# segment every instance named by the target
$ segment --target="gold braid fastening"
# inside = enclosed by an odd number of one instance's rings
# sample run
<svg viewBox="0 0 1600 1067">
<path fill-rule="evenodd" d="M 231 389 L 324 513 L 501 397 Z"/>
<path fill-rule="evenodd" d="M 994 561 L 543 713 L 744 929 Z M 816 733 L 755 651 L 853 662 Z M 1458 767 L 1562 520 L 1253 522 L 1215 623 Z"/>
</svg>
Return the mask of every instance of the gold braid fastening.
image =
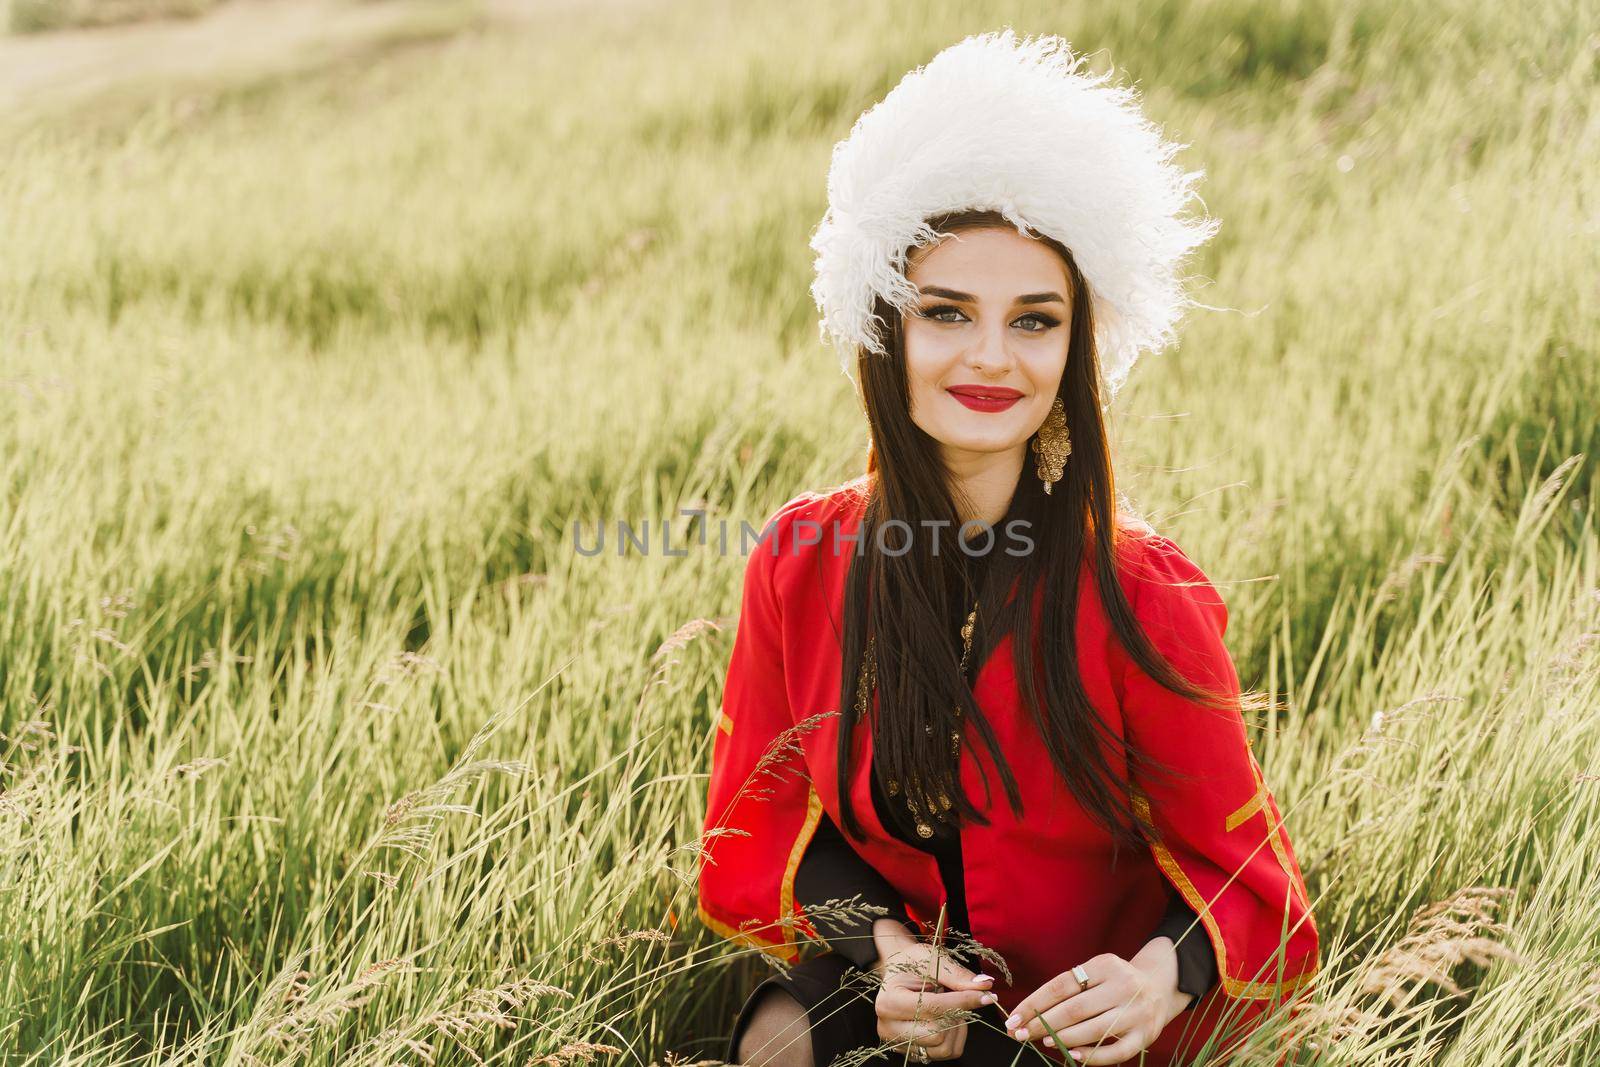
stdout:
<svg viewBox="0 0 1600 1067">
<path fill-rule="evenodd" d="M 876 687 L 875 639 L 869 636 L 858 679 L 858 693 L 856 707 L 859 720 L 867 715 L 869 693 Z M 978 609 L 976 602 L 960 631 L 963 645 L 960 661 L 960 670 L 964 679 L 968 668 Z M 931 838 L 934 833 L 933 827 L 924 817 L 921 809 L 908 790 L 904 800 L 914 819 L 918 835 L 924 839 Z M 954 801 L 941 789 L 936 809 L 932 804 L 927 805 L 931 817 L 943 822 Z M 959 729 L 952 729 L 949 736 L 952 756 L 959 756 L 961 736 Z M 901 783 L 891 776 L 887 781 L 887 791 L 892 797 L 901 793 Z M 961 718 L 963 709 L 958 705 L 953 709 L 957 720 Z M 931 735 L 933 731 L 932 724 L 925 724 L 925 731 Z M 911 785 L 920 786 L 920 782 L 914 779 Z"/>
</svg>

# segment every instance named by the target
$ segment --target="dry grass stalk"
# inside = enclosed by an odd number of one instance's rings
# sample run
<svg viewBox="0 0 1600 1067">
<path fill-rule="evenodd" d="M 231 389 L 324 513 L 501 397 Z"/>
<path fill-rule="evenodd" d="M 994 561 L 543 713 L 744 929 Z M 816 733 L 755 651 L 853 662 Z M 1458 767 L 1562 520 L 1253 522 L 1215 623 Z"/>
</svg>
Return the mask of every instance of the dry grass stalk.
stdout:
<svg viewBox="0 0 1600 1067">
<path fill-rule="evenodd" d="M 1406 739 L 1393 736 L 1396 725 L 1408 725 L 1431 716 L 1435 711 L 1427 705 L 1463 702 L 1463 697 L 1440 693 L 1429 693 L 1413 699 L 1391 710 L 1379 710 L 1375 712 L 1356 752 L 1366 752 L 1383 745 L 1400 743 L 1415 744 Z"/>
<path fill-rule="evenodd" d="M 417 969 L 404 959 L 393 958 L 370 965 L 349 982 L 315 998 L 309 993 L 314 975 L 304 970 L 286 972 L 269 988 L 267 998 L 280 1000 L 284 1007 L 283 1013 L 266 1028 L 265 1035 L 284 1052 L 303 1050 L 319 1032 L 334 1025 L 371 1000 L 377 987 L 394 974 L 413 972 Z"/>
<path fill-rule="evenodd" d="M 909 1050 L 908 1044 L 902 1043 L 890 1044 L 881 1042 L 871 1045 L 861 1046 L 843 1053 L 831 1062 L 830 1067 L 856 1067 L 878 1059 L 893 1059 L 899 1062 L 906 1062 Z M 937 1024 L 937 1030 L 949 1029 L 964 1023 L 970 1025 L 980 1022 L 982 1018 L 976 1013 L 966 1009 L 947 1009 L 920 1016 L 920 1021 Z M 1018 1046 L 1019 1055 L 1026 1050 L 1025 1046 Z"/>
<path fill-rule="evenodd" d="M 52 792 L 39 768 L 29 767 L 21 770 L 9 784 L 0 790 L 0 827 L 4 827 L 6 822 L 13 822 L 15 826 L 7 828 L 6 841 L 15 844 L 21 835 L 16 833 L 24 824 L 33 822 L 38 816 L 60 800 Z"/>
<path fill-rule="evenodd" d="M 185 668 L 182 677 L 187 681 L 193 681 L 206 671 L 213 671 L 224 665 L 247 664 L 254 662 L 254 656 L 229 653 L 220 654 L 214 649 L 206 649 L 195 663 Z"/>
<path fill-rule="evenodd" d="M 1600 966 L 1591 966 L 1585 978 L 1574 986 L 1567 997 L 1567 1004 L 1575 1012 L 1590 1020 L 1590 1025 L 1600 1025 Z"/>
<path fill-rule="evenodd" d="M 1515 889 L 1494 887 L 1466 887 L 1443 900 L 1415 910 L 1402 939 L 1366 964 L 1350 988 L 1356 996 L 1376 999 L 1368 1005 L 1341 1000 L 1306 1000 L 1298 1003 L 1285 1031 L 1290 1040 L 1306 1039 L 1307 1047 L 1318 1050 L 1345 1041 L 1358 1041 L 1393 1022 L 1423 984 L 1435 984 L 1453 998 L 1467 993 L 1451 976 L 1452 968 L 1465 961 L 1483 966 L 1498 958 L 1522 964 L 1524 959 L 1501 942 L 1512 931 L 1494 918 L 1493 910 L 1514 895 Z M 1600 997 L 1600 983 L 1594 991 Z"/>
<path fill-rule="evenodd" d="M 1443 900 L 1415 911 L 1404 937 L 1370 963 L 1358 982 L 1359 993 L 1385 998 L 1392 1007 L 1403 1008 L 1423 984 L 1434 984 L 1452 996 L 1464 996 L 1466 991 L 1451 978 L 1452 969 L 1463 962 L 1485 967 L 1496 960 L 1524 964 L 1524 958 L 1503 943 L 1512 931 L 1494 918 L 1495 909 L 1515 895 L 1514 887 L 1465 887 Z"/>
<path fill-rule="evenodd" d="M 299 530 L 291 524 L 285 523 L 281 528 L 265 532 L 259 531 L 255 524 L 246 525 L 245 532 L 255 543 L 264 556 L 282 561 L 291 561 L 302 536 Z M 267 568 L 259 561 L 252 561 L 257 571 L 263 571 Z"/>
<path fill-rule="evenodd" d="M 657 868 L 666 871 L 688 888 L 696 885 L 698 874 L 704 864 L 716 862 L 710 855 L 706 845 L 710 840 L 723 836 L 752 836 L 749 831 L 728 827 L 715 827 L 703 833 L 700 839 L 677 846 L 669 853 L 665 861 Z M 686 854 L 689 858 L 688 869 L 681 869 L 677 861 L 680 854 Z"/>
<path fill-rule="evenodd" d="M 224 758 L 203 757 L 194 761 L 188 762 L 175 766 L 168 774 L 169 779 L 178 779 L 193 780 L 202 777 L 208 770 L 226 765 L 228 761 Z"/>
<path fill-rule="evenodd" d="M 651 656 L 651 662 L 655 663 L 667 656 L 684 648 L 701 635 L 709 632 L 720 631 L 728 620 L 724 617 L 716 618 L 696 618 L 682 625 L 660 645 Z"/>
<path fill-rule="evenodd" d="M 583 1041 L 568 1042 L 554 1053 L 531 1060 L 529 1064 L 556 1067 L 571 1063 L 592 1063 L 597 1055 L 616 1055 L 621 1053 L 622 1049 L 608 1045 Z"/>
<path fill-rule="evenodd" d="M 848 898 L 831 898 L 816 906 L 805 905 L 802 917 L 826 942 L 825 927 L 838 923 L 848 928 L 870 928 L 872 920 L 888 915 L 888 909 L 880 905 L 865 904 L 858 894 Z"/>
<path fill-rule="evenodd" d="M 1596 675 L 1600 670 L 1600 631 L 1584 631 L 1571 636 L 1555 653 L 1545 665 L 1543 673 L 1543 687 L 1546 691 L 1559 690 L 1576 686 Z"/>
<path fill-rule="evenodd" d="M 1584 458 L 1583 454 L 1576 454 L 1568 457 L 1557 466 L 1534 493 L 1524 511 L 1525 516 L 1539 516 L 1568 486 L 1568 476 L 1577 468 Z"/>
<path fill-rule="evenodd" d="M 405 651 L 396 654 L 388 660 L 380 670 L 377 679 L 380 685 L 391 685 L 414 678 L 424 673 L 436 675 L 443 672 L 443 666 L 435 659 L 424 654 L 410 651 Z"/>
<path fill-rule="evenodd" d="M 63 629 L 74 645 L 73 662 L 85 663 L 108 680 L 115 681 L 115 673 L 109 664 L 99 658 L 96 651 L 96 642 L 109 645 L 124 657 L 132 656 L 134 648 L 119 638 L 113 630 L 105 626 L 90 627 L 86 619 L 80 617 L 71 619 Z"/>
<path fill-rule="evenodd" d="M 643 942 L 659 944 L 670 944 L 671 936 L 667 932 L 653 929 L 628 930 L 621 934 L 605 938 L 586 947 L 584 953 L 586 959 L 597 959 L 600 952 L 609 948 L 625 947 L 637 943 Z"/>
<path fill-rule="evenodd" d="M 116 619 L 124 619 L 133 607 L 132 588 L 124 588 L 121 592 L 111 595 L 101 597 L 98 601 L 98 605 L 102 614 L 108 617 Z"/>
<path fill-rule="evenodd" d="M 748 832 L 720 825 L 737 806 L 741 798 L 748 796 L 758 800 L 769 800 L 777 791 L 770 786 L 759 784 L 762 779 L 784 780 L 785 773 L 805 777 L 804 751 L 799 739 L 817 728 L 829 718 L 838 716 L 839 711 L 831 710 L 814 714 L 779 733 L 768 746 L 761 758 L 730 801 L 715 825 L 710 826 L 701 836 L 696 871 L 702 870 L 701 863 L 711 859 L 705 849 L 706 840 L 722 834 L 742 834 L 749 837 Z"/>
<path fill-rule="evenodd" d="M 26 758 L 15 764 L 0 761 L 0 819 L 13 823 L 3 839 L 9 846 L 25 847 L 22 826 L 33 822 L 46 812 L 61 805 L 64 800 L 46 774 L 52 758 L 83 750 L 79 746 L 60 744 L 51 722 L 41 719 L 19 721 L 9 735 L 0 732 L 0 745 L 10 746 L 5 755 L 24 754 Z M 43 753 L 47 747 L 51 750 L 48 756 L 35 760 L 34 754 Z M 48 710 L 48 705 L 39 703 L 37 710 Z"/>
<path fill-rule="evenodd" d="M 377 842 L 377 847 L 397 849 L 419 860 L 423 859 L 434 841 L 440 821 L 449 813 L 478 814 L 472 806 L 446 802 L 458 789 L 490 773 L 519 775 L 527 772 L 528 766 L 520 761 L 476 758 L 500 719 L 496 717 L 486 722 L 466 745 L 456 765 L 432 785 L 405 795 L 385 809 L 385 828 Z"/>
<path fill-rule="evenodd" d="M 1285 1037 L 1292 1043 L 1303 1040 L 1307 1048 L 1318 1051 L 1345 1041 L 1357 1041 L 1387 1021 L 1379 1012 L 1355 1004 L 1308 1000 L 1297 1003 L 1292 1019 L 1285 1025 Z"/>
<path fill-rule="evenodd" d="M 1391 601 L 1410 585 L 1412 579 L 1424 566 L 1441 564 L 1447 561 L 1443 555 L 1419 552 L 1408 557 L 1386 576 L 1375 595 L 1375 600 L 1380 603 Z"/>
<path fill-rule="evenodd" d="M 415 1036 L 416 1032 L 433 1031 L 448 1038 L 476 1064 L 485 1062 L 477 1052 L 464 1043 L 464 1039 L 483 1036 L 494 1030 L 514 1029 L 520 1020 L 516 1013 L 534 999 L 544 997 L 572 997 L 571 993 L 559 987 L 530 978 L 521 978 L 490 988 L 473 990 L 451 1007 L 424 1017 L 412 1028 L 410 1035 L 395 1034 L 405 1040 L 427 1044 Z"/>
<path fill-rule="evenodd" d="M 681 626 L 660 645 L 651 656 L 650 663 L 655 666 L 640 695 L 640 708 L 652 690 L 664 684 L 670 675 L 672 670 L 681 661 L 673 653 L 680 651 L 701 634 L 714 630 L 720 630 L 725 619 L 714 619 L 697 618 Z"/>
<path fill-rule="evenodd" d="M 586 634 L 591 636 L 598 633 L 610 624 L 613 620 L 631 614 L 635 608 L 634 602 L 630 601 L 616 604 L 602 606 L 595 611 L 594 616 L 586 626 Z"/>
<path fill-rule="evenodd" d="M 44 720 L 26 720 L 17 723 L 10 735 L 0 733 L 0 743 L 6 743 L 21 751 L 28 752 L 38 751 L 42 745 L 56 739 L 52 724 Z"/>
<path fill-rule="evenodd" d="M 806 734 L 820 727 L 827 719 L 838 715 L 838 711 L 826 711 L 812 715 L 776 735 L 739 791 L 763 799 L 769 799 L 774 792 L 770 787 L 751 784 L 754 780 L 762 778 L 784 781 L 789 773 L 804 778 L 804 749 L 799 740 Z"/>
<path fill-rule="evenodd" d="M 1388 792 L 1394 791 L 1370 770 L 1368 765 L 1374 757 L 1396 746 L 1417 747 L 1417 742 L 1400 735 L 1402 726 L 1409 727 L 1435 715 L 1438 709 L 1434 705 L 1462 702 L 1465 698 L 1450 694 L 1432 692 L 1412 699 L 1392 709 L 1380 709 L 1373 713 L 1367 728 L 1357 741 L 1337 754 L 1329 771 L 1341 777 L 1360 780 Z"/>
</svg>

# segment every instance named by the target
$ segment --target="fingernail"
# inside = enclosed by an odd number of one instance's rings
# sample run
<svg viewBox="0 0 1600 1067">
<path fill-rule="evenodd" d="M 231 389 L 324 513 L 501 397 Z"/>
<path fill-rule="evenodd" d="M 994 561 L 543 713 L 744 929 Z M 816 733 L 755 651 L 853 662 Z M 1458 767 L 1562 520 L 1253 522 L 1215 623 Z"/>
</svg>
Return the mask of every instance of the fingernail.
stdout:
<svg viewBox="0 0 1600 1067">
<path fill-rule="evenodd" d="M 1047 1036 L 1042 1039 L 1042 1043 L 1044 1046 L 1053 1048 L 1055 1045 L 1053 1038 L 1049 1036 Z"/>
<path fill-rule="evenodd" d="M 1008 1030 L 1017 1028 L 1021 1021 L 1019 1013 L 1014 1013 L 1006 1019 L 1005 1024 Z"/>
<path fill-rule="evenodd" d="M 995 995 L 991 993 L 983 995 L 980 1000 L 980 1003 L 986 1005 L 995 1003 L 997 999 Z"/>
<path fill-rule="evenodd" d="M 988 981 L 993 982 L 993 977 L 983 973 L 979 973 L 974 976 L 974 981 L 984 982 Z"/>
<path fill-rule="evenodd" d="M 1075 1050 L 1070 1050 L 1069 1055 L 1075 1060 L 1081 1061 L 1083 1058 L 1082 1054 Z"/>
<path fill-rule="evenodd" d="M 1028 1034 L 1026 1028 L 1017 1028 L 1014 1033 L 1014 1036 L 1019 1040 L 1027 1040 Z"/>
</svg>

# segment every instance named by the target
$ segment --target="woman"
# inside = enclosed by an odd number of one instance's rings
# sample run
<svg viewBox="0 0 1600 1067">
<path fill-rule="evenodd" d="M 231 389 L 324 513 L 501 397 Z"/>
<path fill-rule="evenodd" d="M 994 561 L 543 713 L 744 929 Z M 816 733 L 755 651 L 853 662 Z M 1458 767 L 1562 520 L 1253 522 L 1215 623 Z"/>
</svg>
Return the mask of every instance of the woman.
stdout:
<svg viewBox="0 0 1600 1067">
<path fill-rule="evenodd" d="M 1117 505 L 1102 413 L 1140 351 L 1167 343 L 1184 302 L 1176 266 L 1216 225 L 1179 216 L 1191 182 L 1128 92 L 1082 74 L 1059 38 L 1018 41 L 1010 31 L 968 38 L 906 77 L 834 150 L 814 288 L 827 333 L 853 360 L 873 442 L 862 478 L 792 498 L 771 517 L 747 563 L 741 613 L 714 747 L 698 911 L 710 928 L 795 964 L 756 989 L 739 1014 L 727 1057 L 733 1062 L 815 1065 L 885 1041 L 915 1061 L 987 1064 L 1036 1061 L 1167 1064 L 1234 1046 L 1274 1004 L 1304 988 L 1317 969 L 1318 940 L 1302 875 L 1243 726 L 1237 678 L 1223 641 L 1227 609 L 1204 574 L 1177 546 Z M 825 937 L 833 949 L 801 961 L 799 932 Z"/>
</svg>

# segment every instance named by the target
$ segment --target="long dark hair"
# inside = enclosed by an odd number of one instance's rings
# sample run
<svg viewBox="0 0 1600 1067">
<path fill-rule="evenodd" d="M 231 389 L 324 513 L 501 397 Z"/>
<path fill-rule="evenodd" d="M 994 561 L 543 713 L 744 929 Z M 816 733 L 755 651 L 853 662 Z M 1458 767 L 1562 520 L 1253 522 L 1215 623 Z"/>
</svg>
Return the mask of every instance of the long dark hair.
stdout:
<svg viewBox="0 0 1600 1067">
<path fill-rule="evenodd" d="M 1221 695 L 1189 682 L 1154 649 L 1138 624 L 1116 576 L 1117 503 L 1102 411 L 1090 291 L 1069 249 L 1047 236 L 1038 235 L 1063 258 L 1072 291 L 1069 353 L 1059 390 L 1073 447 L 1062 476 L 1049 495 L 1026 464 L 998 534 L 1014 519 L 1027 520 L 1033 547 L 1025 555 L 993 548 L 977 585 L 966 549 L 928 537 L 877 534 L 884 523 L 896 519 L 919 531 L 932 519 L 955 531 L 961 522 L 937 442 L 911 420 L 902 315 L 880 298 L 876 305 L 888 355 L 859 350 L 857 366 L 872 441 L 866 463 L 871 487 L 844 593 L 838 775 L 848 783 L 858 695 L 871 707 L 871 694 L 858 691 L 867 635 L 874 634 L 878 709 L 874 729 L 875 774 L 898 780 L 912 796 L 951 798 L 950 815 L 987 824 L 983 808 L 994 802 L 986 771 L 984 805 L 974 805 L 961 788 L 957 758 L 947 741 L 960 705 L 968 736 L 981 740 L 1020 819 L 1023 805 L 1013 773 L 958 666 L 959 638 L 948 620 L 965 615 L 951 599 L 979 603 L 979 624 L 973 638 L 973 666 L 981 665 L 1006 633 L 1014 633 L 1014 664 L 1022 701 L 1035 720 L 1054 766 L 1087 813 L 1120 845 L 1141 840 L 1126 791 L 1100 744 L 1122 745 L 1130 772 L 1177 773 L 1110 731 L 1092 705 L 1077 673 L 1075 624 L 1080 569 L 1086 552 L 1112 631 L 1140 668 L 1161 685 L 1190 699 L 1214 703 Z M 927 220 L 939 232 L 1013 225 L 996 211 L 965 211 Z M 1043 692 L 1034 683 L 1039 674 L 1029 596 L 1012 593 L 1039 589 L 1044 588 L 1037 648 L 1043 650 Z M 863 838 L 848 789 L 840 789 L 845 832 Z"/>
</svg>

